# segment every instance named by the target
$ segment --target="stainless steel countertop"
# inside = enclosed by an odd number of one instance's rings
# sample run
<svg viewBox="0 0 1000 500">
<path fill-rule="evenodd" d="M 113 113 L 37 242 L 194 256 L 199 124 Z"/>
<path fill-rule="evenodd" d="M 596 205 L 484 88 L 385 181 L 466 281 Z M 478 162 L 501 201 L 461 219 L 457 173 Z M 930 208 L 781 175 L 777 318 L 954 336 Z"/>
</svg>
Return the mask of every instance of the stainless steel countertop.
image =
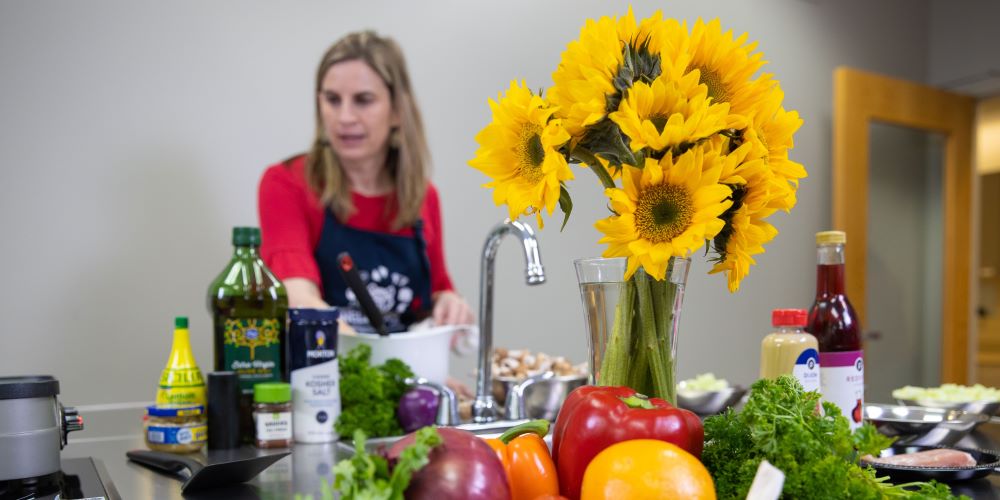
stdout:
<svg viewBox="0 0 1000 500">
<path fill-rule="evenodd" d="M 70 435 L 70 443 L 62 452 L 62 458 L 92 457 L 101 460 L 122 499 L 177 499 L 188 498 L 263 499 L 292 499 L 297 495 L 311 495 L 314 500 L 320 500 L 323 483 L 327 482 L 332 488 L 333 478 L 332 467 L 347 454 L 338 451 L 335 443 L 315 445 L 297 443 L 289 450 L 261 450 L 248 446 L 235 450 L 207 453 L 203 451 L 192 456 L 203 462 L 235 455 L 243 457 L 290 451 L 291 455 L 278 461 L 249 483 L 231 488 L 208 490 L 199 495 L 180 496 L 180 481 L 128 461 L 125 455 L 127 450 L 147 449 L 131 411 L 125 418 L 120 418 L 115 422 L 106 422 L 108 429 L 116 427 L 136 434 L 109 436 L 84 435 L 85 437 Z M 989 478 L 952 484 L 955 494 L 964 494 L 974 499 L 1000 499 L 1000 474 L 992 474 Z M 956 445 L 958 447 L 1000 449 L 1000 425 L 984 424 Z"/>
<path fill-rule="evenodd" d="M 76 443 L 72 442 L 62 451 L 62 458 L 93 457 L 102 461 L 116 488 L 123 499 L 177 499 L 188 498 L 263 499 L 292 499 L 296 494 L 311 495 L 314 500 L 320 500 L 324 480 L 328 482 L 332 489 L 333 475 L 332 468 L 338 459 L 335 444 L 297 444 L 289 450 L 261 450 L 248 446 L 236 450 L 203 452 L 190 455 L 205 464 L 224 457 L 246 457 L 292 451 L 291 455 L 276 462 L 249 483 L 231 488 L 208 490 L 200 494 L 183 496 L 180 491 L 181 481 L 128 461 L 125 452 L 134 449 L 146 449 L 142 435 L 101 438 L 91 438 Z"/>
</svg>

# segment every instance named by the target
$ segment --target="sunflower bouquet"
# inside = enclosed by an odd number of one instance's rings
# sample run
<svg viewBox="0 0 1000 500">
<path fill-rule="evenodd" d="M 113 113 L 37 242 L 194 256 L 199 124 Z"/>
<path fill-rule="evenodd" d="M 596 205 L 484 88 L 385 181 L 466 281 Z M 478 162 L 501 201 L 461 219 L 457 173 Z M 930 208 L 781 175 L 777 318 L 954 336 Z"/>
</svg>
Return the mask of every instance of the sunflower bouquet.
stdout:
<svg viewBox="0 0 1000 500">
<path fill-rule="evenodd" d="M 673 361 L 677 291 L 666 277 L 675 260 L 686 258 L 704 246 L 714 264 L 710 273 L 725 273 L 729 290 L 735 292 L 760 253 L 779 231 L 765 220 L 779 210 L 789 211 L 795 204 L 799 180 L 807 175 L 803 166 L 789 159 L 794 133 L 802 124 L 797 112 L 783 109 L 783 92 L 771 74 L 757 74 L 766 62 L 746 36 L 723 31 L 718 20 L 696 22 L 691 26 L 656 14 L 637 22 L 630 8 L 624 16 L 587 21 L 578 38 L 569 43 L 553 76 L 554 85 L 543 95 L 516 81 L 497 100 L 489 99 L 493 120 L 475 136 L 480 148 L 469 164 L 492 179 L 487 185 L 497 205 L 506 204 L 511 219 L 533 214 L 543 228 L 543 212 L 551 216 L 557 205 L 563 213 L 563 228 L 574 206 L 567 186 L 575 176 L 571 163 L 589 168 L 603 185 L 611 214 L 594 224 L 607 247 L 602 256 L 627 258 L 614 326 L 596 380 L 604 385 L 626 385 L 674 400 Z"/>
</svg>

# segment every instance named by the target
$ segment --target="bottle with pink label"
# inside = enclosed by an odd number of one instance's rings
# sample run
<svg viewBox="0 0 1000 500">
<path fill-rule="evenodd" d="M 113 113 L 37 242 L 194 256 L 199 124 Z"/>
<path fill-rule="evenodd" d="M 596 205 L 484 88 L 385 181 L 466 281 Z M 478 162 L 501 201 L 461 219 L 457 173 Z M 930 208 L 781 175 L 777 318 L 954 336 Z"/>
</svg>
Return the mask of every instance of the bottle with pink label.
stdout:
<svg viewBox="0 0 1000 500">
<path fill-rule="evenodd" d="M 845 266 L 844 249 L 847 235 L 839 230 L 816 233 L 817 252 L 818 258 L 816 296 L 809 313 L 807 331 L 817 338 L 820 355 L 821 392 L 824 400 L 836 404 L 854 429 L 861 426 L 863 420 L 864 382 L 864 366 L 860 324 L 856 312 L 845 294 Z"/>
</svg>

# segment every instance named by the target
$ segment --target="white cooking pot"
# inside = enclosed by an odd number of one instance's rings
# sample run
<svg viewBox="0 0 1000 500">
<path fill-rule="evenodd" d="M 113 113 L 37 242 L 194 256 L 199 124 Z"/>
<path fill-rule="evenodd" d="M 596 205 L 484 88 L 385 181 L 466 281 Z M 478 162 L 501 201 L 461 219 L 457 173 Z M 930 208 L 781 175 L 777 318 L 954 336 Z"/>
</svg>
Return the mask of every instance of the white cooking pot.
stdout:
<svg viewBox="0 0 1000 500">
<path fill-rule="evenodd" d="M 345 355 L 357 345 L 368 344 L 372 349 L 371 365 L 379 365 L 391 358 L 397 358 L 408 364 L 416 375 L 438 383 L 445 383 L 449 373 L 449 354 L 454 336 L 475 327 L 450 325 L 405 332 L 393 333 L 387 336 L 381 336 L 377 334 L 339 332 L 338 337 L 339 356 Z"/>
</svg>

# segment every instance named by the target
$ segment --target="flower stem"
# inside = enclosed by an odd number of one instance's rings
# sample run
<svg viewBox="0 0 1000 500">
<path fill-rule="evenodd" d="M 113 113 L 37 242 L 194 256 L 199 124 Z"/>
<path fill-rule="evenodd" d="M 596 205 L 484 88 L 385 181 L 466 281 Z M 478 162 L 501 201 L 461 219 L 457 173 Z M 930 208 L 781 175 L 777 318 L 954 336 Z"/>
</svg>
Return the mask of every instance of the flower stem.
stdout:
<svg viewBox="0 0 1000 500">
<path fill-rule="evenodd" d="M 601 364 L 601 368 L 596 383 L 602 386 L 619 386 L 628 384 L 628 372 L 629 356 L 632 340 L 633 306 L 636 288 L 632 280 L 627 280 L 621 283 L 621 290 L 615 313 L 615 319 L 610 338 L 607 342 Z"/>
<path fill-rule="evenodd" d="M 676 401 L 676 387 L 675 374 L 674 345 L 675 340 L 673 334 L 674 311 L 673 307 L 677 289 L 675 284 L 666 279 L 662 280 L 655 280 L 651 282 L 652 295 L 656 318 L 657 345 L 661 348 L 661 355 L 664 359 L 665 365 L 665 383 L 667 392 L 657 395 L 673 405 Z"/>
<path fill-rule="evenodd" d="M 644 272 L 638 272 L 636 276 L 636 285 L 639 302 L 639 314 L 641 318 L 640 327 L 642 331 L 645 347 L 649 349 L 649 362 L 651 369 L 653 394 L 657 397 L 667 397 L 674 392 L 668 385 L 672 383 L 672 368 L 668 375 L 667 358 L 662 351 L 663 347 L 658 340 L 656 316 L 654 310 L 653 296 L 649 276 Z"/>
<path fill-rule="evenodd" d="M 632 347 L 632 361 L 629 372 L 629 381 L 628 386 L 640 393 L 647 394 L 651 391 L 649 371 L 649 350 L 646 346 L 645 339 L 641 334 L 639 318 L 635 318 L 631 327 L 633 331 L 633 336 L 635 340 Z"/>
<path fill-rule="evenodd" d="M 590 151 L 583 147 L 577 146 L 572 151 L 570 156 L 579 160 L 587 165 L 595 174 L 599 179 L 605 188 L 615 188 L 616 186 L 614 181 L 598 158 Z"/>
</svg>

